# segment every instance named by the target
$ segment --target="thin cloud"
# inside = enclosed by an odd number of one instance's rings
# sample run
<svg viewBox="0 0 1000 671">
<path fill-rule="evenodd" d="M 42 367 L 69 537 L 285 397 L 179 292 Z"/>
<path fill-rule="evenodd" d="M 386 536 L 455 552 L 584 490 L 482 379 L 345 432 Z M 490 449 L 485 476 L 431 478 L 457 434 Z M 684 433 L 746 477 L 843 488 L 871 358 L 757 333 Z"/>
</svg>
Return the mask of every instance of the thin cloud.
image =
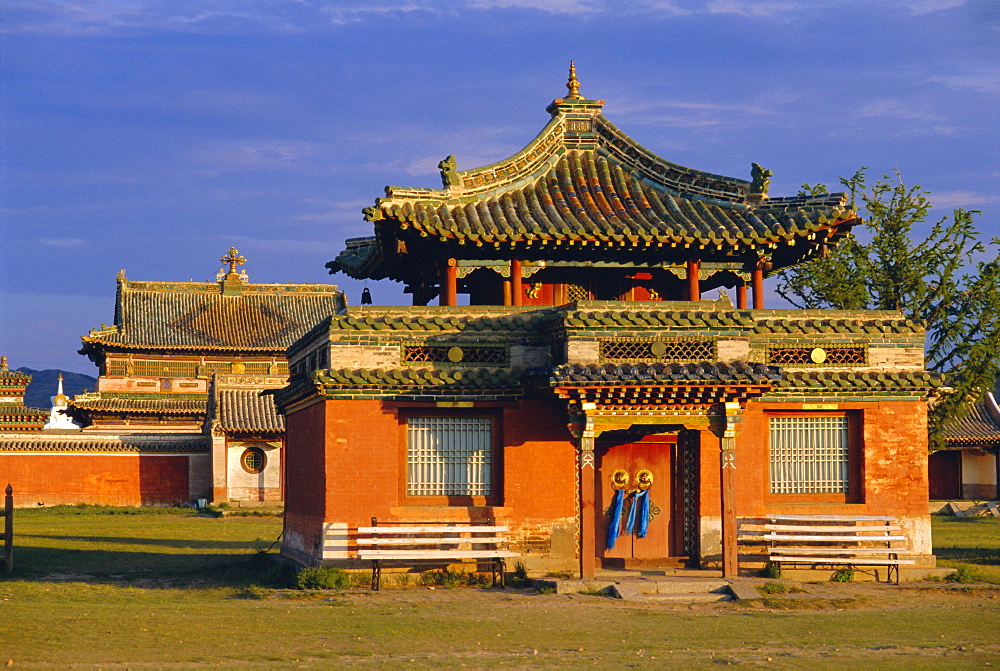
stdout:
<svg viewBox="0 0 1000 671">
<path fill-rule="evenodd" d="M 952 9 L 966 5 L 965 0 L 910 0 L 903 4 L 913 15 L 924 15 Z"/>
<path fill-rule="evenodd" d="M 980 71 L 955 74 L 934 74 L 927 77 L 927 81 L 941 83 L 954 88 L 968 90 L 995 95 L 1000 93 L 1000 71 L 993 69 L 985 69 Z"/>
<path fill-rule="evenodd" d="M 930 195 L 930 199 L 933 206 L 938 207 L 953 208 L 957 207 L 964 208 L 972 208 L 983 205 L 994 204 L 1000 203 L 1000 197 L 993 195 L 985 195 L 963 190 L 956 190 L 947 192 L 936 192 Z"/>
<path fill-rule="evenodd" d="M 778 17 L 784 19 L 790 19 L 792 15 L 800 13 L 805 10 L 817 6 L 812 3 L 785 1 L 752 2 L 747 0 L 713 0 L 707 4 L 705 11 L 711 14 L 733 14 L 748 18 L 765 18 Z"/>
<path fill-rule="evenodd" d="M 57 248 L 70 248 L 82 246 L 87 244 L 86 240 L 71 238 L 44 238 L 39 240 L 39 243 L 45 246 Z"/>
<path fill-rule="evenodd" d="M 341 6 L 323 7 L 319 11 L 328 16 L 330 22 L 335 25 L 340 25 L 364 21 L 368 18 L 399 14 L 407 14 L 417 12 L 434 13 L 438 10 L 432 6 L 424 6 L 410 2 L 374 6 L 369 5 L 345 7 Z"/>
<path fill-rule="evenodd" d="M 332 223 L 342 219 L 346 216 L 360 217 L 361 210 L 365 207 L 369 206 L 373 203 L 368 200 L 354 200 L 329 204 L 328 208 L 323 211 L 303 214 L 294 217 L 294 220 L 317 223 Z"/>
<path fill-rule="evenodd" d="M 551 14 L 571 15 L 580 14 L 593 14 L 606 11 L 606 5 L 598 0 L 470 0 L 467 5 L 473 9 L 485 10 L 519 8 L 539 10 Z"/>
<path fill-rule="evenodd" d="M 878 118 L 901 119 L 930 122 L 940 121 L 943 117 L 939 114 L 928 109 L 924 105 L 902 100 L 880 100 L 854 110 L 854 117 L 859 118 Z"/>
<path fill-rule="evenodd" d="M 311 156 L 316 148 L 310 143 L 298 141 L 273 141 L 245 142 L 219 142 L 209 147 L 195 152 L 193 157 L 198 163 L 216 173 L 235 172 L 265 168 L 286 168 L 293 167 Z"/>
</svg>

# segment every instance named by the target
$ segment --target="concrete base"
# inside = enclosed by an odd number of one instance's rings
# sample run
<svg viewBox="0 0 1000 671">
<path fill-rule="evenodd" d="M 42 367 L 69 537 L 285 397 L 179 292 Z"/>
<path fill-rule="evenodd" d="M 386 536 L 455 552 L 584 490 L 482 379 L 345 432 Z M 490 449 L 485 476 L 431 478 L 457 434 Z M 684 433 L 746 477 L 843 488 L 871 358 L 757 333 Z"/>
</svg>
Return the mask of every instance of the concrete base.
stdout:
<svg viewBox="0 0 1000 671">
<path fill-rule="evenodd" d="M 800 582 L 830 582 L 837 569 L 783 568 L 781 574 L 782 579 Z M 900 567 L 900 582 L 915 582 L 929 579 L 942 578 L 952 573 L 955 569 L 930 567 Z M 886 567 L 855 568 L 852 582 L 887 582 L 887 572 Z"/>
</svg>

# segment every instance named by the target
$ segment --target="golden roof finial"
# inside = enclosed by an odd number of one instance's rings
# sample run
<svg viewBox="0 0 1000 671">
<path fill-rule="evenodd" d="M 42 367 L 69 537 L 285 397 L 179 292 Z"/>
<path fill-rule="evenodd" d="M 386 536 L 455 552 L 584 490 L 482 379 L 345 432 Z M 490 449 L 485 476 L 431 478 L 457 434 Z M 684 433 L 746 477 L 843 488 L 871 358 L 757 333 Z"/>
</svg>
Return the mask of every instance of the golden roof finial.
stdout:
<svg viewBox="0 0 1000 671">
<path fill-rule="evenodd" d="M 237 265 L 241 265 L 246 263 L 246 259 L 239 255 L 237 248 L 231 247 L 228 251 L 227 255 L 220 258 L 220 262 L 229 264 L 229 275 L 237 275 Z"/>
<path fill-rule="evenodd" d="M 571 59 L 569 74 L 569 78 L 566 85 L 568 90 L 567 99 L 578 100 L 583 99 L 583 97 L 579 92 L 579 87 L 580 85 L 576 75 L 575 65 L 575 61 Z"/>
<path fill-rule="evenodd" d="M 9 370 L 8 365 L 8 361 L 7 356 L 3 355 L 5 356 L 0 356 L 0 370 L 5 371 Z"/>
</svg>

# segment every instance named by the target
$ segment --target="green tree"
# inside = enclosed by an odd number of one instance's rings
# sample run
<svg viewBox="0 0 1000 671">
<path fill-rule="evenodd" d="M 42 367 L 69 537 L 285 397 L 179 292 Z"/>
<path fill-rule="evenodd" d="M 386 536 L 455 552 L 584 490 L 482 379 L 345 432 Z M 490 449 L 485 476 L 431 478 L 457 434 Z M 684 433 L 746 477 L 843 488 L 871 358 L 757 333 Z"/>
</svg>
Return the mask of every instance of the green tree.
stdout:
<svg viewBox="0 0 1000 671">
<path fill-rule="evenodd" d="M 943 446 L 943 429 L 949 422 L 964 415 L 975 400 L 994 385 L 1000 370 L 1000 258 L 997 254 L 1000 239 L 993 239 L 988 246 L 980 242 L 974 220 L 979 211 L 958 209 L 935 223 L 924 240 L 914 243 L 913 230 L 928 220 L 931 204 L 927 193 L 918 186 L 904 186 L 898 172 L 869 184 L 864 166 L 851 177 L 840 180 L 850 193 L 850 206 L 862 215 L 871 240 L 866 243 L 851 235 L 823 257 L 781 271 L 777 292 L 797 308 L 898 310 L 926 325 L 928 336 L 925 364 L 929 370 L 945 373 L 948 385 L 955 391 L 941 396 L 930 410 L 930 441 L 932 450 Z M 826 186 L 805 184 L 802 193 L 826 194 Z M 976 260 L 976 255 L 990 251 L 987 260 Z"/>
</svg>

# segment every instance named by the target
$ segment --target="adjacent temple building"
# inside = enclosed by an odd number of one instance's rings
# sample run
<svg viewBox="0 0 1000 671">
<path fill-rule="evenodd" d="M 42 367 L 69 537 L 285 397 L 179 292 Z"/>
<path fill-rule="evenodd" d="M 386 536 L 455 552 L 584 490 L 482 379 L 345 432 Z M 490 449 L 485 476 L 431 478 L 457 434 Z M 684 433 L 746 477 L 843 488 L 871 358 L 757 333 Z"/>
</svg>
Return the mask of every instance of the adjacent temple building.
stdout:
<svg viewBox="0 0 1000 671">
<path fill-rule="evenodd" d="M 333 285 L 251 283 L 246 273 L 237 270 L 246 260 L 230 248 L 215 282 L 155 282 L 130 280 L 119 272 L 113 323 L 90 331 L 80 351 L 99 367 L 97 390 L 67 399 L 58 393 L 52 417 L 43 431 L 48 411 L 17 407 L 30 376 L 9 371 L 4 360 L 0 384 L 11 391 L 0 409 L 0 418 L 7 418 L 0 432 L 0 473 L 13 485 L 19 501 L 35 504 L 92 503 L 115 505 L 177 504 L 202 499 L 217 502 L 280 502 L 284 494 L 283 465 L 284 423 L 269 392 L 286 384 L 288 375 L 286 349 L 319 321 L 346 308 L 344 295 Z"/>
<path fill-rule="evenodd" d="M 603 101 L 583 98 L 572 69 L 566 96 L 549 104 L 550 122 L 528 146 L 510 158 L 481 168 L 459 171 L 453 156 L 440 163 L 443 188 L 391 188 L 363 213 L 375 228 L 373 237 L 351 239 L 329 269 L 357 278 L 401 281 L 413 298 L 413 307 L 355 307 L 329 312 L 287 350 L 292 380 L 275 394 L 287 428 L 285 554 L 301 562 L 359 566 L 352 534 L 374 517 L 389 522 L 447 521 L 503 524 L 531 570 L 574 570 L 587 577 L 599 566 L 721 565 L 727 576 L 737 572 L 737 523 L 783 512 L 895 515 L 925 565 L 932 565 L 928 509 L 926 401 L 941 381 L 923 368 L 924 329 L 898 312 L 764 310 L 763 281 L 781 269 L 824 253 L 860 221 L 843 194 L 771 198 L 768 171 L 754 164 L 750 180 L 723 177 L 670 163 L 634 142 L 601 114 Z M 608 531 L 610 505 L 618 490 L 647 506 L 643 533 Z"/>
</svg>

